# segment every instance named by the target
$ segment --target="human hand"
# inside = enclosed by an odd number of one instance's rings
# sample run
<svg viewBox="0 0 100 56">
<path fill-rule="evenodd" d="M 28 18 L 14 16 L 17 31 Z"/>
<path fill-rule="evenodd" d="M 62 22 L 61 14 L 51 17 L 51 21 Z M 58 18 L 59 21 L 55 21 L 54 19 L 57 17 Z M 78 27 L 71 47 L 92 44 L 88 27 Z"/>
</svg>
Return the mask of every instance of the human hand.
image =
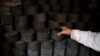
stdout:
<svg viewBox="0 0 100 56">
<path fill-rule="evenodd" d="M 71 31 L 73 30 L 65 26 L 61 26 L 63 27 L 59 27 L 63 30 L 62 31 L 58 33 L 58 36 L 63 34 L 67 35 L 71 35 Z"/>
</svg>

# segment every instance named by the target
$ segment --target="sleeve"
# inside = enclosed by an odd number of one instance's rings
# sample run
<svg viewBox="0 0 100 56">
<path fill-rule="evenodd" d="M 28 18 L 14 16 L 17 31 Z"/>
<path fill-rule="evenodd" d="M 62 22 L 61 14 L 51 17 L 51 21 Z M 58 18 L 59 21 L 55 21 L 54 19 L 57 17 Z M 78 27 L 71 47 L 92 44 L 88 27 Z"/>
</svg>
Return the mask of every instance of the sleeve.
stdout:
<svg viewBox="0 0 100 56">
<path fill-rule="evenodd" d="M 82 44 L 95 50 L 100 52 L 100 32 L 98 33 L 93 32 L 89 31 L 84 31 L 76 30 L 72 30 L 71 35 L 71 39 L 72 39 Z"/>
</svg>

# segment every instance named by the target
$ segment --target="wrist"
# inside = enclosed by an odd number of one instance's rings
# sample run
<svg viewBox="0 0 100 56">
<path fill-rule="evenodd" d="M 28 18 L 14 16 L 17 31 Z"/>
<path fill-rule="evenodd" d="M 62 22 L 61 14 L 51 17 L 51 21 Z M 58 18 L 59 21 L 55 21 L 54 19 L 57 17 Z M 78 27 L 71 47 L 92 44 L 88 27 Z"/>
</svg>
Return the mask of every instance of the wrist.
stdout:
<svg viewBox="0 0 100 56">
<path fill-rule="evenodd" d="M 72 30 L 70 28 L 69 33 L 70 36 L 72 31 Z"/>
<path fill-rule="evenodd" d="M 69 29 L 67 33 L 65 34 L 70 35 L 71 35 L 72 29 Z"/>
</svg>

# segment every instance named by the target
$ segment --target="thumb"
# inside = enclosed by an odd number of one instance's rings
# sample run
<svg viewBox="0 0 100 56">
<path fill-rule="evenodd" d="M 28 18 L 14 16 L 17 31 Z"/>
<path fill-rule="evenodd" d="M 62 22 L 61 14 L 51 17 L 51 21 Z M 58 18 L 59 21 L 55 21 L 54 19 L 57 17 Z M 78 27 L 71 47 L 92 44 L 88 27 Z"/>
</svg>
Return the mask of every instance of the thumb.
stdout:
<svg viewBox="0 0 100 56">
<path fill-rule="evenodd" d="M 59 32 L 57 35 L 59 36 L 63 34 L 63 32 Z"/>
</svg>

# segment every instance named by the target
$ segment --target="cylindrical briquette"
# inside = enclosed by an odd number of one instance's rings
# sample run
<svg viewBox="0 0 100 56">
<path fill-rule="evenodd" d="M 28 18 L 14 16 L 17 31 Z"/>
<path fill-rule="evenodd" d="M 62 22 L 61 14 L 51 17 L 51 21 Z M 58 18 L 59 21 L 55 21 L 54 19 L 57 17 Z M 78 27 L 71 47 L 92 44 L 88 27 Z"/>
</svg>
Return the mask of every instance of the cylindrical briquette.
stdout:
<svg viewBox="0 0 100 56">
<path fill-rule="evenodd" d="M 68 18 L 69 22 L 79 22 L 79 14 L 75 13 L 69 13 Z"/>
<path fill-rule="evenodd" d="M 15 29 L 16 31 L 20 31 L 27 30 L 28 27 L 26 26 L 28 26 L 27 23 L 28 25 L 27 18 L 28 17 L 24 16 L 20 15 L 22 16 L 14 16 L 15 22 Z"/>
<path fill-rule="evenodd" d="M 78 23 L 74 23 L 74 27 L 77 29 L 79 29 L 84 30 L 85 28 L 85 23 L 77 22 Z"/>
<path fill-rule="evenodd" d="M 44 29 L 45 29 L 45 22 L 33 22 L 33 27 L 32 25 L 33 29 L 37 30 Z"/>
<path fill-rule="evenodd" d="M 67 47 L 75 49 L 78 49 L 79 48 L 79 44 L 76 42 L 70 39 L 67 39 Z"/>
<path fill-rule="evenodd" d="M 66 6 L 62 6 L 62 10 L 65 14 L 66 11 L 66 13 L 70 12 L 71 8 L 71 6 L 69 5 L 64 5 Z"/>
<path fill-rule="evenodd" d="M 41 29 L 43 30 L 37 30 L 36 34 L 37 36 L 37 40 L 40 41 L 48 41 L 50 38 L 50 30 L 46 29 Z"/>
<path fill-rule="evenodd" d="M 47 12 L 47 18 L 50 20 L 54 20 L 55 16 L 56 13 L 54 12 Z"/>
<path fill-rule="evenodd" d="M 32 42 L 34 39 L 34 31 L 32 30 L 25 30 L 27 31 L 22 31 L 21 34 L 21 40 L 24 42 Z"/>
<path fill-rule="evenodd" d="M 29 7 L 24 7 L 24 11 L 25 15 L 35 15 L 38 11 L 38 6 L 27 6 Z"/>
<path fill-rule="evenodd" d="M 12 14 L 8 11 L 0 11 L 0 15 L 10 15 Z"/>
<path fill-rule="evenodd" d="M 58 5 L 59 4 L 59 0 L 49 0 L 49 4 L 52 5 Z"/>
<path fill-rule="evenodd" d="M 73 3 L 73 5 L 80 5 L 80 0 L 74 0 Z"/>
<path fill-rule="evenodd" d="M 65 13 L 57 13 L 55 16 L 55 21 L 59 23 L 63 23 L 66 22 L 67 16 Z"/>
<path fill-rule="evenodd" d="M 61 3 L 61 5 L 65 6 L 66 5 L 70 5 L 70 2 L 72 1 L 68 0 L 62 0 Z"/>
<path fill-rule="evenodd" d="M 77 56 L 78 54 L 79 44 L 73 40 L 69 39 L 67 39 L 67 43 L 66 52 L 66 56 Z"/>
<path fill-rule="evenodd" d="M 82 45 L 81 45 L 79 50 L 80 52 L 79 51 L 79 56 L 90 56 L 90 49 Z"/>
<path fill-rule="evenodd" d="M 62 40 L 64 41 L 55 41 L 55 43 L 54 48 L 61 49 L 65 49 L 66 47 L 66 40 Z"/>
<path fill-rule="evenodd" d="M 39 5 L 46 5 L 47 4 L 47 0 L 37 0 Z"/>
<path fill-rule="evenodd" d="M 46 14 L 44 13 L 37 13 L 39 14 L 35 14 L 33 20 L 35 22 L 45 22 L 46 20 Z"/>
<path fill-rule="evenodd" d="M 26 51 L 24 50 L 20 50 L 12 48 L 13 54 L 13 56 L 27 56 Z"/>
<path fill-rule="evenodd" d="M 40 48 L 40 43 L 37 41 L 33 41 L 35 42 L 28 42 L 28 50 L 34 51 L 38 51 L 40 49 L 39 46 Z"/>
<path fill-rule="evenodd" d="M 92 15 L 87 13 L 82 13 L 81 16 L 81 21 L 84 22 L 90 22 L 91 18 Z"/>
<path fill-rule="evenodd" d="M 50 41 L 41 42 L 41 56 L 52 56 L 53 52 L 53 40 L 48 40 Z"/>
<path fill-rule="evenodd" d="M 50 5 L 41 5 L 41 8 L 43 12 L 49 12 L 50 10 Z"/>
<path fill-rule="evenodd" d="M 20 0 L 11 0 L 14 1 L 22 1 Z"/>
<path fill-rule="evenodd" d="M 45 56 L 53 56 L 51 55 L 42 55 Z"/>
<path fill-rule="evenodd" d="M 27 23 L 27 16 L 23 15 L 18 15 L 20 16 L 14 16 L 14 19 L 16 24 Z"/>
<path fill-rule="evenodd" d="M 0 11 L 10 11 L 10 7 L 8 6 L 0 6 Z"/>
<path fill-rule="evenodd" d="M 68 47 L 66 49 L 66 56 L 77 56 L 78 54 L 78 49 L 75 49 Z"/>
<path fill-rule="evenodd" d="M 47 48 L 41 48 L 41 56 L 52 56 L 53 52 L 53 48 L 45 49 Z"/>
<path fill-rule="evenodd" d="M 32 5 L 36 5 L 37 4 L 37 0 L 31 0 L 32 4 Z"/>
<path fill-rule="evenodd" d="M 1 18 L 1 24 L 13 24 L 13 20 L 12 16 L 8 15 L 2 15 Z"/>
<path fill-rule="evenodd" d="M 21 2 L 19 1 L 13 1 L 9 0 L 11 1 L 6 0 L 3 2 L 3 6 L 7 6 L 12 7 L 16 6 L 21 5 Z"/>
<path fill-rule="evenodd" d="M 32 4 L 31 0 L 21 0 L 21 5 L 25 7 L 27 6 L 31 6 Z"/>
<path fill-rule="evenodd" d="M 15 41 L 15 49 L 22 50 L 26 50 L 26 43 L 21 41 L 17 41 L 16 43 Z"/>
<path fill-rule="evenodd" d="M 64 24 L 64 26 L 71 28 L 73 28 L 73 23 L 71 22 L 62 23 Z"/>
<path fill-rule="evenodd" d="M 81 6 L 79 5 L 75 6 L 73 6 L 73 12 L 80 12 L 81 10 Z"/>
<path fill-rule="evenodd" d="M 60 12 L 61 10 L 61 6 L 59 5 L 52 5 L 51 7 L 51 11 L 54 12 Z"/>
<path fill-rule="evenodd" d="M 52 49 L 53 47 L 53 40 L 48 40 L 50 41 L 41 42 L 41 48 L 46 49 Z"/>
<path fill-rule="evenodd" d="M 62 48 L 63 49 L 55 48 L 54 49 L 54 56 L 65 56 L 65 47 L 64 49 Z"/>
<path fill-rule="evenodd" d="M 13 31 L 14 30 L 14 26 L 12 25 L 3 25 L 4 30 L 7 31 Z"/>
<path fill-rule="evenodd" d="M 54 30 L 52 30 L 51 34 L 51 38 L 54 40 L 58 41 L 62 41 L 63 39 L 63 35 L 59 36 L 57 35 L 58 33 L 58 31 Z"/>
<path fill-rule="evenodd" d="M 49 29 L 53 29 L 59 27 L 60 26 L 59 23 L 49 20 L 48 23 L 48 27 Z"/>
<path fill-rule="evenodd" d="M 7 42 L 13 43 L 14 42 L 18 41 L 18 32 L 14 31 L 10 31 L 12 32 L 6 32 L 4 35 L 5 38 Z"/>
<path fill-rule="evenodd" d="M 39 50 L 37 51 L 27 50 L 27 56 L 39 56 L 40 55 Z"/>
<path fill-rule="evenodd" d="M 22 7 L 20 6 L 17 6 L 13 7 L 10 9 L 11 13 L 11 15 L 22 15 Z"/>
</svg>

